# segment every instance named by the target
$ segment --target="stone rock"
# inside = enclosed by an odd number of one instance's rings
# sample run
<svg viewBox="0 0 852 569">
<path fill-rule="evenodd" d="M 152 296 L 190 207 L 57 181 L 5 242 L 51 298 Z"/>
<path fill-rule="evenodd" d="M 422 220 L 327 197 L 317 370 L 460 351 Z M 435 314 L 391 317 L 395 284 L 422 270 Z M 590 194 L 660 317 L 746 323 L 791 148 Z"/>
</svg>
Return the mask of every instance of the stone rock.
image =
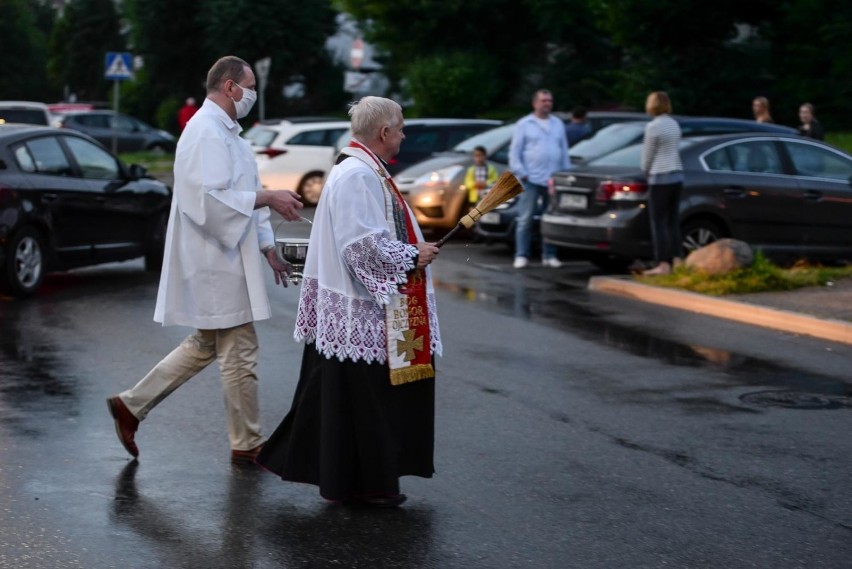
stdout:
<svg viewBox="0 0 852 569">
<path fill-rule="evenodd" d="M 690 253 L 685 260 L 685 265 L 689 268 L 710 275 L 726 274 L 738 269 L 748 267 L 753 263 L 754 255 L 749 245 L 745 242 L 733 239 L 725 238 L 714 242 Z"/>
</svg>

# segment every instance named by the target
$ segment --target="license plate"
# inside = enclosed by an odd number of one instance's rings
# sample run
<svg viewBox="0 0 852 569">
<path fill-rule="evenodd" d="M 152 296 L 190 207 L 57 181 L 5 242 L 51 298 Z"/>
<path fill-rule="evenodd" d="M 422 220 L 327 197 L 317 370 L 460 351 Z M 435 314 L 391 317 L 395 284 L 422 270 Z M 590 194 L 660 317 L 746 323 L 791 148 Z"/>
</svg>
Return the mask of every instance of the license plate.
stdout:
<svg viewBox="0 0 852 569">
<path fill-rule="evenodd" d="M 559 196 L 559 207 L 562 209 L 585 209 L 588 205 L 588 198 L 584 195 L 565 193 L 561 193 Z"/>
<path fill-rule="evenodd" d="M 500 223 L 500 214 L 496 212 L 490 212 L 481 216 L 479 222 L 483 224 L 489 224 L 496 225 Z"/>
</svg>

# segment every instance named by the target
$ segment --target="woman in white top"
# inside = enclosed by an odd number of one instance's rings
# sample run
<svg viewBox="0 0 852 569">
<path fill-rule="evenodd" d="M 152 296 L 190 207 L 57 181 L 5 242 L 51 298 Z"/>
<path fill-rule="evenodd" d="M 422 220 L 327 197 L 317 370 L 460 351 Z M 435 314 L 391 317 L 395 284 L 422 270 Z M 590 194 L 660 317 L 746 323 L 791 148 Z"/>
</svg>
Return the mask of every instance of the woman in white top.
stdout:
<svg viewBox="0 0 852 569">
<path fill-rule="evenodd" d="M 648 123 L 645 129 L 642 159 L 642 168 L 646 175 L 649 186 L 649 213 L 654 253 L 658 265 L 642 274 L 667 274 L 671 272 L 673 260 L 680 257 L 682 248 L 679 221 L 679 201 L 683 183 L 682 165 L 679 153 L 679 146 L 681 139 L 681 131 L 679 125 L 670 115 L 672 111 L 670 99 L 665 92 L 659 91 L 650 94 L 646 101 L 646 112 L 655 118 Z"/>
</svg>

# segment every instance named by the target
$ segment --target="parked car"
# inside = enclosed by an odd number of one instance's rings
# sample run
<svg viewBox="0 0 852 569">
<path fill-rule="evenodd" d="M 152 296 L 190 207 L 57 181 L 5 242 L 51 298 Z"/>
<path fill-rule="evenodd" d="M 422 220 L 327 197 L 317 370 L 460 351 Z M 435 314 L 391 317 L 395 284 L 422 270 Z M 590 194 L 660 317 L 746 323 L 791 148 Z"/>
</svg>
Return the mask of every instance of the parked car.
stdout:
<svg viewBox="0 0 852 569">
<path fill-rule="evenodd" d="M 176 138 L 168 132 L 153 127 L 136 118 L 109 110 L 93 110 L 91 111 L 72 111 L 61 115 L 55 124 L 63 128 L 73 129 L 87 134 L 108 148 L 112 148 L 112 143 L 114 136 L 117 143 L 117 152 L 122 153 L 139 151 L 174 152 L 176 145 Z"/>
<path fill-rule="evenodd" d="M 739 239 L 775 258 L 852 259 L 852 155 L 825 143 L 798 136 L 752 133 L 684 139 L 681 149 L 685 182 L 679 206 L 684 250 L 688 252 L 724 237 Z M 647 204 L 647 182 L 640 168 L 641 145 L 637 144 L 614 152 L 569 171 L 554 175 L 552 206 L 542 217 L 541 230 L 546 241 L 575 252 L 584 253 L 601 266 L 626 265 L 631 260 L 651 257 L 652 251 Z"/>
<path fill-rule="evenodd" d="M 647 120 L 644 121 L 628 121 L 607 126 L 598 131 L 594 136 L 579 143 L 568 151 L 575 166 L 642 141 Z M 721 134 L 728 134 L 742 132 L 762 132 L 780 134 L 796 134 L 796 130 L 786 126 L 762 123 L 748 120 L 710 117 L 675 116 L 685 138 Z M 516 200 L 505 204 L 498 210 L 480 220 L 475 229 L 476 234 L 488 241 L 513 243 L 515 234 Z M 543 206 L 534 215 L 533 229 L 534 239 L 538 239 L 540 216 Z"/>
<path fill-rule="evenodd" d="M 645 120 L 624 122 L 609 125 L 599 131 L 593 136 L 577 143 L 570 151 L 572 163 L 579 163 L 593 159 L 643 140 L 645 125 L 651 117 L 646 115 Z M 768 123 L 761 123 L 751 120 L 728 118 L 675 116 L 684 137 L 691 136 L 702 136 L 743 132 L 767 132 L 783 134 L 797 134 L 796 130 L 790 127 Z"/>
<path fill-rule="evenodd" d="M 0 124 L 0 291 L 21 298 L 36 293 L 46 272 L 102 263 L 144 257 L 147 270 L 159 270 L 162 262 L 166 226 L 171 200 L 171 191 L 168 186 L 147 176 L 144 168 L 138 165 L 126 166 L 91 137 L 75 131 L 36 126 Z"/>
<path fill-rule="evenodd" d="M 388 170 L 391 175 L 395 175 L 410 166 L 430 157 L 434 154 L 453 148 L 460 142 L 477 134 L 494 128 L 502 124 L 502 121 L 483 119 L 457 119 L 424 118 L 420 119 L 406 119 L 404 129 L 405 139 L 401 146 L 399 154 L 388 163 Z M 338 141 L 337 146 L 338 150 L 348 144 L 352 134 L 348 130 Z"/>
<path fill-rule="evenodd" d="M 349 127 L 349 121 L 319 119 L 320 123 L 309 120 L 288 119 L 272 124 L 260 123 L 251 128 L 245 135 L 255 150 L 261 184 L 268 189 L 289 189 L 298 192 L 306 205 L 314 205 L 318 201 L 327 171 L 334 162 L 335 150 L 334 145 L 337 140 Z"/>
<path fill-rule="evenodd" d="M 339 118 L 319 117 L 290 117 L 282 119 L 267 119 L 255 124 L 243 134 L 244 138 L 250 142 L 255 152 L 258 164 L 287 152 L 287 146 L 294 137 L 306 132 L 311 134 L 300 136 L 297 140 L 296 144 L 309 144 L 313 146 L 333 146 L 342 133 L 348 129 L 350 123 Z"/>
<path fill-rule="evenodd" d="M 486 131 L 460 142 L 450 151 L 419 162 L 398 173 L 395 177 L 396 184 L 414 211 L 419 224 L 424 228 L 447 229 L 454 227 L 464 213 L 467 197 L 463 184 L 466 171 L 473 164 L 471 153 L 477 145 L 485 146 L 488 161 L 501 173 L 507 168 L 509 147 L 514 129 L 513 123 Z M 587 120 L 593 131 L 624 120 L 634 120 L 642 115 L 638 113 L 614 112 L 588 112 Z M 565 121 L 570 120 L 570 115 L 558 114 Z M 405 128 L 407 138 L 403 145 L 408 143 L 408 127 Z"/>
<path fill-rule="evenodd" d="M 46 104 L 37 102 L 23 101 L 0 101 L 0 124 L 11 123 L 17 123 L 41 125 L 49 125 L 51 120 L 51 115 Z"/>
</svg>

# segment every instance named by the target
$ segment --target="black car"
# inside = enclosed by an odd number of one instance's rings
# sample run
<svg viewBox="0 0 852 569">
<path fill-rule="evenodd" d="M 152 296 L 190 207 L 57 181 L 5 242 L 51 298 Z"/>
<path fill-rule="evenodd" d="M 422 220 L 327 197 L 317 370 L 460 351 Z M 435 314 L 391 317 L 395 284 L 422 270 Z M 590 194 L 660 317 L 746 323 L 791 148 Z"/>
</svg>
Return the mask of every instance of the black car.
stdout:
<svg viewBox="0 0 852 569">
<path fill-rule="evenodd" d="M 570 148 L 569 153 L 572 163 L 579 164 L 610 153 L 643 140 L 645 127 L 650 117 L 643 121 L 629 121 L 612 123 L 598 131 L 591 137 Z M 761 123 L 755 121 L 729 118 L 674 116 L 681 128 L 683 137 L 701 136 L 747 132 L 763 132 L 779 134 L 798 134 L 795 129 L 780 125 Z M 515 201 L 503 205 L 501 209 L 483 217 L 477 225 L 475 230 L 478 235 L 488 241 L 514 242 L 516 212 Z M 538 240 L 540 214 L 544 204 L 540 204 L 533 221 L 534 240 Z"/>
<path fill-rule="evenodd" d="M 54 122 L 57 126 L 73 129 L 87 134 L 108 148 L 113 149 L 113 138 L 116 142 L 116 151 L 120 153 L 141 151 L 164 152 L 174 152 L 176 147 L 176 140 L 174 136 L 163 130 L 155 128 L 140 120 L 130 116 L 108 110 L 93 110 L 70 112 L 61 116 Z"/>
<path fill-rule="evenodd" d="M 685 182 L 679 206 L 684 250 L 688 252 L 723 237 L 739 239 L 777 259 L 852 259 L 852 155 L 825 143 L 797 136 L 752 133 L 684 139 L 681 148 Z M 632 259 L 650 258 L 652 251 L 647 204 L 647 182 L 640 168 L 642 147 L 638 143 L 554 176 L 551 206 L 542 216 L 541 231 L 547 242 L 587 255 L 601 266 L 625 265 Z"/>
<path fill-rule="evenodd" d="M 46 272 L 102 263 L 144 257 L 147 270 L 159 270 L 162 262 L 166 226 L 171 202 L 171 191 L 168 186 L 147 176 L 144 168 L 138 165 L 126 166 L 93 139 L 75 131 L 24 125 L 0 125 L 0 291 L 13 296 L 24 297 L 36 293 Z"/>
</svg>

